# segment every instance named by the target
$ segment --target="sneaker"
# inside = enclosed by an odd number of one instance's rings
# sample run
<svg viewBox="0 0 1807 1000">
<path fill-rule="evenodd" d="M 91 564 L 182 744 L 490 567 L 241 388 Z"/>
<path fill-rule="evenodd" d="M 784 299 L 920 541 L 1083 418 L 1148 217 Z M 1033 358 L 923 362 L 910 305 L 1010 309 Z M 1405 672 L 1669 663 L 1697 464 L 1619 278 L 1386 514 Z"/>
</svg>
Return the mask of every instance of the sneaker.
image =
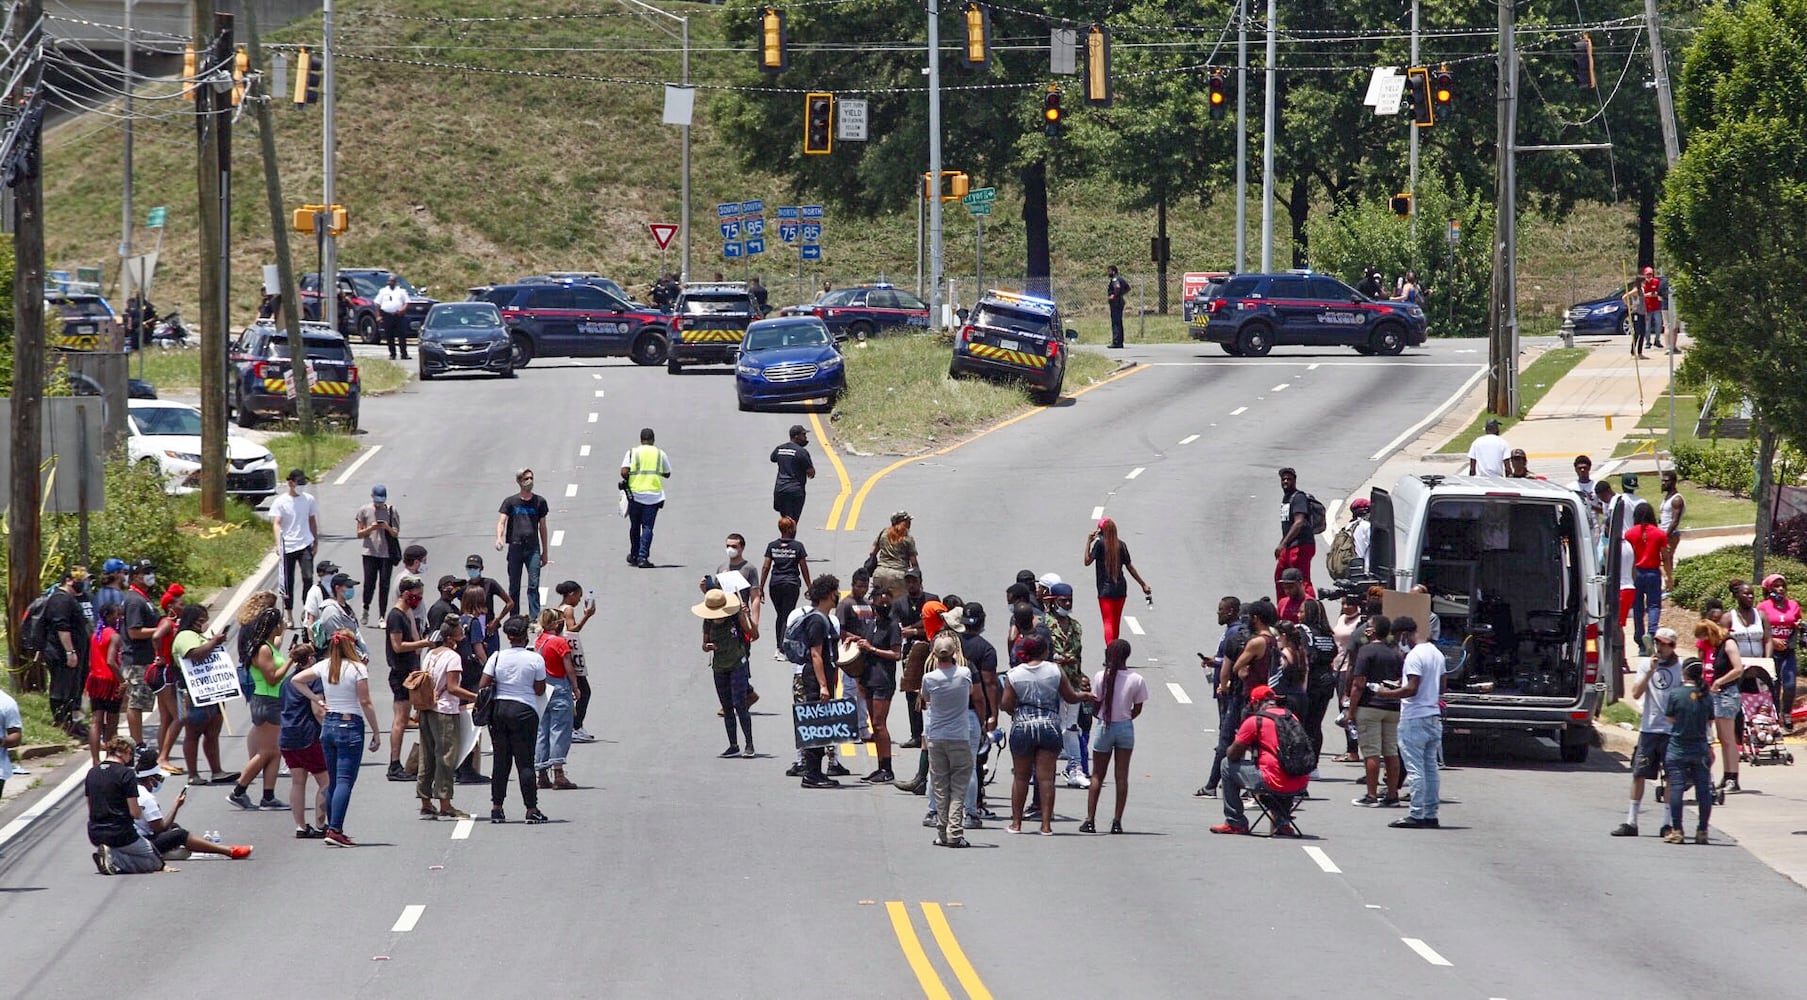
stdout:
<svg viewBox="0 0 1807 1000">
<path fill-rule="evenodd" d="M 960 849 L 967 848 L 971 845 L 963 838 L 958 838 L 947 841 L 941 846 Z"/>
<path fill-rule="evenodd" d="M 460 770 L 455 773 L 455 784 L 469 785 L 484 784 L 490 783 L 490 777 L 480 774 L 473 770 Z"/>
<path fill-rule="evenodd" d="M 834 788 L 840 787 L 840 783 L 834 779 L 826 777 L 812 778 L 806 776 L 801 781 L 801 787 L 811 789 Z"/>
<path fill-rule="evenodd" d="M 912 737 L 912 738 L 900 744 L 898 748 L 905 749 L 920 749 L 922 746 L 922 739 L 919 737 Z"/>
<path fill-rule="evenodd" d="M 737 745 L 731 745 L 718 755 L 719 758 L 738 758 L 741 754 L 741 748 Z"/>
<path fill-rule="evenodd" d="M 279 799 L 272 797 L 265 797 L 259 802 L 258 806 L 259 810 L 286 811 L 290 808 L 289 804 Z"/>
<path fill-rule="evenodd" d="M 471 819 L 470 814 L 454 806 L 448 809 L 440 809 L 439 816 L 445 819 L 458 820 Z"/>
<path fill-rule="evenodd" d="M 1666 836 L 1672 828 L 1668 824 L 1664 824 L 1659 831 L 1659 837 Z"/>
<path fill-rule="evenodd" d="M 1639 829 L 1636 825 L 1629 823 L 1622 823 L 1617 827 L 1611 831 L 1610 836 L 1617 837 L 1635 837 L 1639 836 Z"/>
<path fill-rule="evenodd" d="M 327 830 L 323 839 L 327 847 L 351 848 L 359 846 L 342 832 L 334 830 Z"/>
<path fill-rule="evenodd" d="M 754 745 L 749 741 L 740 756 L 744 759 L 754 759 L 757 755 Z"/>
<path fill-rule="evenodd" d="M 1212 834 L 1230 835 L 1249 835 L 1249 827 L 1231 824 L 1226 822 L 1226 823 L 1208 828 Z"/>
<path fill-rule="evenodd" d="M 1274 836 L 1278 837 L 1301 838 L 1297 828 L 1290 824 L 1283 824 L 1274 831 Z"/>
<path fill-rule="evenodd" d="M 549 821 L 547 816 L 537 808 L 529 810 L 524 817 L 526 823 L 530 825 L 535 825 L 544 824 Z"/>
<path fill-rule="evenodd" d="M 1381 803 L 1381 799 L 1373 795 L 1364 794 L 1363 796 L 1351 800 L 1352 804 L 1359 807 L 1378 807 Z"/>
<path fill-rule="evenodd" d="M 972 817 L 984 820 L 997 820 L 1003 818 L 998 814 L 982 804 L 968 815 Z"/>
<path fill-rule="evenodd" d="M 772 659 L 775 661 L 785 661 L 786 658 L 782 651 L 773 653 Z"/>
<path fill-rule="evenodd" d="M 369 609 L 367 606 L 362 609 L 360 616 L 360 625 L 369 625 Z"/>
<path fill-rule="evenodd" d="M 833 777 L 849 776 L 852 772 L 839 762 L 835 762 L 828 765 L 824 770 L 825 775 Z"/>
<path fill-rule="evenodd" d="M 1705 845 L 1709 844 L 1709 837 L 1707 832 L 1703 830 L 1695 833 L 1693 842 L 1698 845 Z"/>
<path fill-rule="evenodd" d="M 802 764 L 792 764 L 784 773 L 786 777 L 798 777 L 802 776 L 804 772 L 804 768 Z"/>
<path fill-rule="evenodd" d="M 390 781 L 417 781 L 417 776 L 408 774 L 404 769 L 400 761 L 393 761 L 389 764 L 386 774 L 386 779 Z"/>
<path fill-rule="evenodd" d="M 1422 819 L 1408 815 L 1400 819 L 1393 821 L 1387 825 L 1392 828 L 1409 829 L 1436 829 L 1440 828 L 1439 820 L 1432 818 Z"/>
<path fill-rule="evenodd" d="M 250 857 L 254 849 L 252 845 L 234 845 L 229 848 L 229 856 L 231 860 L 243 860 Z"/>
<path fill-rule="evenodd" d="M 91 853 L 91 858 L 97 870 L 97 874 L 108 875 L 114 874 L 108 868 L 107 859 L 103 853 L 107 850 L 104 846 Z"/>
<path fill-rule="evenodd" d="M 1074 789 L 1085 787 L 1088 783 L 1082 775 L 1077 767 L 1070 767 L 1065 771 L 1064 778 L 1067 787 Z"/>
<path fill-rule="evenodd" d="M 582 728 L 578 728 L 573 731 L 571 739 L 576 743 L 592 743 L 597 742 L 597 738 Z"/>
<path fill-rule="evenodd" d="M 983 821 L 975 815 L 968 815 L 963 822 L 963 829 L 972 830 L 983 829 L 985 825 Z"/>
<path fill-rule="evenodd" d="M 881 768 L 874 771 L 861 779 L 864 782 L 872 784 L 881 784 L 894 782 L 895 778 L 894 773 L 890 770 L 885 768 Z"/>
<path fill-rule="evenodd" d="M 924 818 L 921 825 L 926 828 L 933 828 L 939 826 L 937 813 L 930 811 Z"/>
<path fill-rule="evenodd" d="M 1685 837 L 1679 830 L 1671 829 L 1663 836 L 1663 842 L 1670 844 L 1680 844 L 1685 842 Z"/>
<path fill-rule="evenodd" d="M 1409 801 L 1409 793 L 1398 797 L 1390 797 L 1381 799 L 1379 805 L 1383 808 L 1399 808 L 1403 801 Z"/>
<path fill-rule="evenodd" d="M 258 807 L 248 796 L 245 791 L 235 790 L 229 794 L 228 801 L 235 806 L 241 809 L 248 810 L 253 810 Z"/>
</svg>

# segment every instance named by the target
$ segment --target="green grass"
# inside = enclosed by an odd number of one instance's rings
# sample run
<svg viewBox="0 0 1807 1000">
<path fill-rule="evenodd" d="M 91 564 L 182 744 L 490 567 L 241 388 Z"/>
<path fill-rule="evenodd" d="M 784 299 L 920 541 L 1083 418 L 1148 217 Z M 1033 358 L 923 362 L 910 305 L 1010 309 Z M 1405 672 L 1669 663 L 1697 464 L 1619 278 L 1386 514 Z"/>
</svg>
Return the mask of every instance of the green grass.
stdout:
<svg viewBox="0 0 1807 1000">
<path fill-rule="evenodd" d="M 951 348 L 946 340 L 926 335 L 874 338 L 862 346 L 850 344 L 847 349 L 847 392 L 832 412 L 832 433 L 843 446 L 862 454 L 914 454 L 944 446 L 984 426 L 1034 407 L 1028 391 L 1021 383 L 999 383 L 973 378 L 951 379 L 947 373 Z M 1067 393 L 1097 381 L 1116 368 L 1116 361 L 1088 349 L 1070 352 L 1064 385 Z"/>
<path fill-rule="evenodd" d="M 1186 343 L 1192 340 L 1179 309 L 1179 304 L 1175 302 L 1169 315 L 1152 314 L 1145 317 L 1125 315 L 1125 342 L 1130 344 L 1151 343 Z M 1110 321 L 1108 315 L 1069 318 L 1069 326 L 1080 334 L 1080 344 L 1104 345 L 1110 343 Z"/>
<path fill-rule="evenodd" d="M 1520 373 L 1519 378 L 1521 411 L 1519 416 L 1499 417 L 1503 432 L 1508 431 L 1543 398 L 1554 385 L 1588 355 L 1589 351 L 1583 348 L 1556 348 L 1546 352 Z M 1486 421 L 1495 418 L 1493 414 L 1483 412 L 1475 417 L 1469 426 L 1439 449 L 1440 454 L 1464 454 L 1475 439 L 1484 433 Z"/>
<path fill-rule="evenodd" d="M 265 444 L 276 458 L 281 476 L 286 474 L 289 469 L 300 468 L 306 472 L 311 481 L 318 481 L 359 448 L 359 441 L 350 435 L 325 431 L 309 436 L 297 432 L 277 435 Z"/>
<path fill-rule="evenodd" d="M 193 579 L 181 581 L 195 599 L 205 600 L 209 589 L 236 585 L 251 573 L 271 549 L 273 542 L 270 526 L 249 505 L 235 501 L 228 501 L 223 522 L 201 517 L 198 493 L 179 498 L 179 509 L 183 524 L 178 530 L 188 536 L 191 548 L 189 564 Z"/>
<path fill-rule="evenodd" d="M 1754 525 L 1756 518 L 1756 505 L 1754 499 L 1737 497 L 1725 492 L 1705 488 L 1688 481 L 1679 481 L 1678 487 L 1686 505 L 1683 534 L 1692 528 L 1699 528 Z"/>
<path fill-rule="evenodd" d="M 151 382 L 161 393 L 198 391 L 200 384 L 200 352 L 196 350 L 150 350 L 128 359 L 130 377 L 142 377 Z M 364 394 L 379 395 L 394 391 L 404 385 L 411 376 L 411 370 L 386 359 L 361 358 L 357 361 Z"/>
<path fill-rule="evenodd" d="M 1641 713 L 1625 701 L 1617 701 L 1606 706 L 1602 711 L 1602 719 L 1609 724 L 1625 723 L 1635 726 L 1641 722 Z"/>
</svg>

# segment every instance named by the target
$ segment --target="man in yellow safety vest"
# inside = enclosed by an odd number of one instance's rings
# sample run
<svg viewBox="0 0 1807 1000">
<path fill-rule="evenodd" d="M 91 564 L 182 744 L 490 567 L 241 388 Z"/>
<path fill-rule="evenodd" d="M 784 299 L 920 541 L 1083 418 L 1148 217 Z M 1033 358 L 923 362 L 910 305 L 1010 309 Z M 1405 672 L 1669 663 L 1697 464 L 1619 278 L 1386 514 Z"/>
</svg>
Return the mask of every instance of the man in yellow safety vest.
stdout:
<svg viewBox="0 0 1807 1000">
<path fill-rule="evenodd" d="M 629 549 L 626 562 L 640 568 L 653 568 L 650 556 L 655 520 L 665 501 L 664 482 L 672 473 L 666 454 L 654 444 L 654 430 L 644 427 L 640 433 L 640 445 L 629 449 L 624 455 L 620 471 L 621 488 L 628 498 L 628 525 Z"/>
</svg>

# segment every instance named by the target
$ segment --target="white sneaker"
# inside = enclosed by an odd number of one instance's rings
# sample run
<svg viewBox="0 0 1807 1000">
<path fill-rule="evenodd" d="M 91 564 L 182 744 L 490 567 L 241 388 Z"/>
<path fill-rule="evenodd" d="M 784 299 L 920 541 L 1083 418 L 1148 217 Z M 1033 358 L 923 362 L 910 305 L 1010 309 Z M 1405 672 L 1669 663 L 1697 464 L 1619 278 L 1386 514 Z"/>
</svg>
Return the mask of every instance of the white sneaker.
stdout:
<svg viewBox="0 0 1807 1000">
<path fill-rule="evenodd" d="M 572 736 L 572 741 L 578 743 L 592 743 L 597 741 L 597 738 L 583 729 L 580 728 L 573 731 Z"/>
<path fill-rule="evenodd" d="M 779 651 L 774 653 L 772 657 L 773 661 L 784 661 L 786 658 L 783 652 Z"/>
<path fill-rule="evenodd" d="M 1077 767 L 1069 767 L 1064 774 L 1067 787 L 1075 789 L 1085 787 L 1087 783 L 1083 775 Z"/>
</svg>

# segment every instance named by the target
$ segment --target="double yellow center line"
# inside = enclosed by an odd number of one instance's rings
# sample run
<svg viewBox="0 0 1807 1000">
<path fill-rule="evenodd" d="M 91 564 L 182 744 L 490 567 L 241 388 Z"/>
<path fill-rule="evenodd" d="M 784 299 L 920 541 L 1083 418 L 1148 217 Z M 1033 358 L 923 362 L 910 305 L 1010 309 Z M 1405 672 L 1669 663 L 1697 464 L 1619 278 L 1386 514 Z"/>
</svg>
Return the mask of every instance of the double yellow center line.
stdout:
<svg viewBox="0 0 1807 1000">
<path fill-rule="evenodd" d="M 895 934 L 906 958 L 928 1000 L 952 1000 L 952 995 L 928 955 L 917 933 L 909 907 L 903 901 L 887 901 L 885 905 Z M 950 926 L 941 904 L 927 901 L 919 903 L 929 929 L 939 950 L 969 1000 L 991 1000 L 992 996 L 965 955 Z"/>
</svg>

